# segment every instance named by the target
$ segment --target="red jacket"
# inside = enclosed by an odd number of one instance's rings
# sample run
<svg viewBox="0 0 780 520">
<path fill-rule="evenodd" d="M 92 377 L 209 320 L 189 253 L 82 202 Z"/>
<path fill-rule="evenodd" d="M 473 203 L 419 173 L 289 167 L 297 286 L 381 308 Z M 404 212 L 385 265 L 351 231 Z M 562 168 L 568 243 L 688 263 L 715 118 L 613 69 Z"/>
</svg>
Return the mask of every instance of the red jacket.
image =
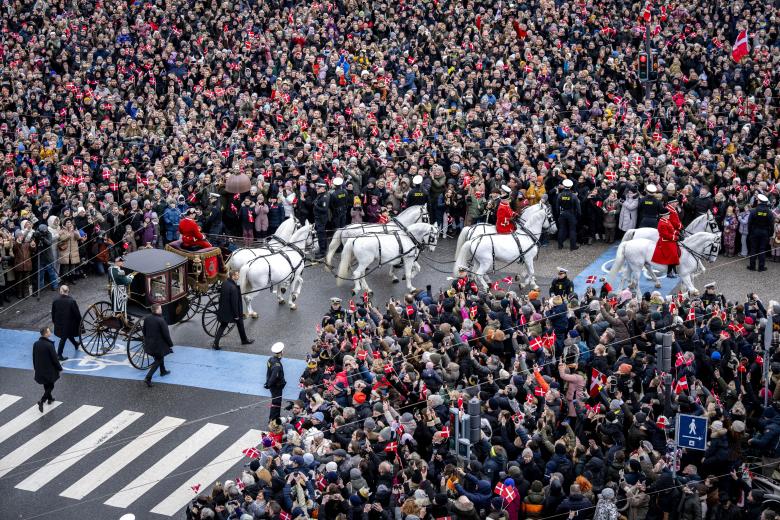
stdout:
<svg viewBox="0 0 780 520">
<path fill-rule="evenodd" d="M 683 227 L 677 210 L 667 204 L 666 208 L 670 211 L 669 219 L 675 229 L 678 233 L 682 231 Z"/>
<path fill-rule="evenodd" d="M 183 218 L 179 224 L 179 231 L 181 235 L 182 246 L 188 248 L 198 247 L 203 248 L 211 247 L 211 245 L 202 234 L 198 225 L 193 219 L 187 218 Z"/>
<path fill-rule="evenodd" d="M 514 232 L 516 228 L 515 224 L 513 220 L 518 216 L 511 208 L 508 201 L 504 200 L 500 202 L 497 210 L 496 219 L 496 229 L 499 234 L 508 234 Z"/>
<path fill-rule="evenodd" d="M 679 238 L 679 232 L 675 228 L 669 217 L 662 217 L 659 221 L 658 225 L 659 239 L 656 245 L 652 259 L 653 263 L 664 265 L 678 265 L 680 260 L 680 253 L 677 241 Z"/>
</svg>

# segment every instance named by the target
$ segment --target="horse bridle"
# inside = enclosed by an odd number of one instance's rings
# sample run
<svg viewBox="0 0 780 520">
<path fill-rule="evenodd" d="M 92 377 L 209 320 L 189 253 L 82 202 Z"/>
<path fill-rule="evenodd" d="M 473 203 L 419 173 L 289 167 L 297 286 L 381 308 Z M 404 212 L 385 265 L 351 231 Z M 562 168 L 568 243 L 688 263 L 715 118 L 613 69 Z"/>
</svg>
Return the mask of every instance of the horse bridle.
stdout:
<svg viewBox="0 0 780 520">
<path fill-rule="evenodd" d="M 693 250 L 682 242 L 679 245 L 700 262 L 706 261 L 710 263 L 715 261 L 720 248 L 720 237 L 710 242 L 705 249 L 705 251 L 700 253 Z M 715 258 L 711 260 L 710 259 L 714 254 Z"/>
</svg>

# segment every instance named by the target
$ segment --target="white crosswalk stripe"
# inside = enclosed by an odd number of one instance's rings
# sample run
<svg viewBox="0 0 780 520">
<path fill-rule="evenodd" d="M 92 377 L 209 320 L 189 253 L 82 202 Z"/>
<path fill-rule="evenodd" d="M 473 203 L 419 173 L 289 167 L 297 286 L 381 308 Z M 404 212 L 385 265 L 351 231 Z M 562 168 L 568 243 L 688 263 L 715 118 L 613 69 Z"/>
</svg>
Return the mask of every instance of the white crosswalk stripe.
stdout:
<svg viewBox="0 0 780 520">
<path fill-rule="evenodd" d="M 153 508 L 151 512 L 163 515 L 172 516 L 184 507 L 193 497 L 192 486 L 198 484 L 203 488 L 207 488 L 218 478 L 228 471 L 244 457 L 242 450 L 259 444 L 263 433 L 257 430 L 250 430 L 235 442 L 207 464 L 191 478 L 165 499 Z"/>
<path fill-rule="evenodd" d="M 177 446 L 120 491 L 103 503 L 107 505 L 122 508 L 126 508 L 138 499 L 161 480 L 166 477 L 198 451 L 227 429 L 227 426 L 211 423 L 207 423 L 186 440 Z"/>
<path fill-rule="evenodd" d="M 0 477 L 4 476 L 31 458 L 57 440 L 68 433 L 91 417 L 102 409 L 102 407 L 87 405 L 83 405 L 73 412 L 49 428 L 34 437 L 12 452 L 0 459 Z"/>
<path fill-rule="evenodd" d="M 192 486 L 198 484 L 205 491 L 217 480 L 236 477 L 241 472 L 236 467 L 244 457 L 242 451 L 259 443 L 264 432 L 253 429 L 228 432 L 229 426 L 212 423 L 189 424 L 185 418 L 167 416 L 157 419 L 140 412 L 129 410 L 110 412 L 99 406 L 71 405 L 65 409 L 59 401 L 46 406 L 42 414 L 36 406 L 16 412 L 12 407 L 23 398 L 9 394 L 0 394 L 0 444 L 15 436 L 21 438 L 0 452 L 0 479 L 9 479 L 15 490 L 52 494 L 75 500 L 99 500 L 113 508 L 140 507 L 158 515 L 175 517 L 194 496 Z"/>
<path fill-rule="evenodd" d="M 115 475 L 134 460 L 183 423 L 185 419 L 170 417 L 165 417 L 124 446 L 99 465 L 60 494 L 62 496 L 75 499 L 81 499 Z"/>
<path fill-rule="evenodd" d="M 21 399 L 21 396 L 17 396 L 8 394 L 0 394 L 0 411 L 1 411 L 10 406 L 20 399 Z"/>
<path fill-rule="evenodd" d="M 0 427 L 0 444 L 30 425 L 34 422 L 50 412 L 60 406 L 61 402 L 56 401 L 50 405 L 45 405 L 43 413 L 40 412 L 37 405 L 33 406 L 18 416 Z"/>
<path fill-rule="evenodd" d="M 36 491 L 55 478 L 118 433 L 141 417 L 144 413 L 125 410 L 113 418 L 54 459 L 36 471 L 16 486 L 16 488 L 31 491 Z"/>
</svg>

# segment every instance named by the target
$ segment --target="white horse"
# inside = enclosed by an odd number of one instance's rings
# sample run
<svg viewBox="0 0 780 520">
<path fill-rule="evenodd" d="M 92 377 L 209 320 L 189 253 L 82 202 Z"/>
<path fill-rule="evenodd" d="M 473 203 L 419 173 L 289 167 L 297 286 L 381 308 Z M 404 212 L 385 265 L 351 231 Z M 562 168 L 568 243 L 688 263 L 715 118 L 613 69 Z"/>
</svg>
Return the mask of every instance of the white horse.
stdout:
<svg viewBox="0 0 780 520">
<path fill-rule="evenodd" d="M 313 238 L 313 226 L 307 222 L 294 233 L 285 246 L 265 255 L 256 257 L 240 268 L 239 284 L 244 300 L 247 315 L 256 319 L 258 315 L 252 308 L 251 303 L 257 291 L 283 284 L 289 284 L 288 307 L 293 310 L 297 308 L 296 301 L 301 291 L 303 280 L 301 276 L 304 268 L 306 250 L 312 246 Z"/>
<path fill-rule="evenodd" d="M 236 250 L 231 254 L 228 260 L 228 267 L 233 270 L 240 270 L 246 263 L 259 256 L 263 256 L 283 246 L 292 237 L 294 232 L 300 227 L 300 224 L 294 216 L 290 216 L 281 223 L 274 234 L 268 240 L 265 246 L 257 247 L 243 247 Z"/>
<path fill-rule="evenodd" d="M 456 260 L 464 243 L 468 241 L 483 235 L 491 235 L 497 233 L 496 226 L 492 224 L 484 223 L 480 223 L 462 228 L 457 240 L 455 253 Z M 526 219 L 526 211 L 533 206 L 529 206 L 526 210 L 522 212 L 517 220 L 522 223 L 525 223 Z"/>
<path fill-rule="evenodd" d="M 543 202 L 527 208 L 522 214 L 524 231 L 520 226 L 513 234 L 490 234 L 478 235 L 471 239 L 464 242 L 456 258 L 453 271 L 457 272 L 459 266 L 470 266 L 471 271 L 486 291 L 489 287 L 486 274 L 490 270 L 494 270 L 496 262 L 509 265 L 519 260 L 524 263 L 527 274 L 523 283 L 535 284 L 534 259 L 538 251 L 538 242 L 542 232 L 556 233 L 557 229 L 550 206 Z"/>
<path fill-rule="evenodd" d="M 692 235 L 698 232 L 705 231 L 713 233 L 719 232 L 719 228 L 715 218 L 709 210 L 695 219 L 685 228 L 683 237 Z M 628 230 L 623 237 L 621 242 L 624 242 L 639 238 L 647 239 L 657 243 L 659 237 L 657 228 L 645 227 Z"/>
<path fill-rule="evenodd" d="M 651 261 L 657 242 L 641 238 L 634 238 L 633 240 L 621 242 L 618 248 L 616 257 L 609 273 L 610 278 L 614 283 L 618 271 L 622 273 L 618 286 L 619 290 L 623 288 L 626 281 L 635 283 L 638 288 L 643 269 L 647 267 L 656 287 L 660 287 L 660 283 L 653 269 L 654 266 L 663 267 L 664 271 L 667 266 L 659 266 Z M 713 263 L 717 258 L 720 246 L 721 234 L 702 231 L 689 236 L 680 243 L 681 250 L 680 261 L 677 271 L 681 281 L 689 292 L 696 290 L 693 284 L 693 277 L 705 271 L 703 260 Z"/>
<path fill-rule="evenodd" d="M 383 265 L 391 265 L 390 276 L 393 282 L 398 282 L 397 277 L 393 274 L 392 267 L 397 261 L 402 260 L 408 290 L 413 292 L 412 279 L 421 269 L 416 261 L 423 247 L 427 246 L 430 251 L 434 251 L 437 244 L 439 229 L 437 225 L 420 222 L 406 226 L 406 231 L 398 230 L 388 233 L 376 233 L 364 235 L 347 240 L 341 256 L 337 278 L 337 285 L 341 284 L 342 280 L 350 279 L 350 268 L 353 258 L 357 260 L 357 267 L 353 270 L 351 278 L 354 282 L 353 294 L 357 294 L 364 290 L 372 293 L 365 279 L 367 269 L 374 261 L 378 261 L 377 269 Z"/>
<path fill-rule="evenodd" d="M 345 245 L 348 240 L 368 234 L 394 232 L 400 228 L 396 221 L 403 226 L 408 226 L 415 223 L 422 222 L 428 222 L 428 214 L 426 205 L 414 205 L 404 210 L 392 220 L 386 224 L 351 224 L 335 231 L 328 248 L 325 261 L 326 267 L 330 268 L 335 254 L 339 247 Z"/>
</svg>

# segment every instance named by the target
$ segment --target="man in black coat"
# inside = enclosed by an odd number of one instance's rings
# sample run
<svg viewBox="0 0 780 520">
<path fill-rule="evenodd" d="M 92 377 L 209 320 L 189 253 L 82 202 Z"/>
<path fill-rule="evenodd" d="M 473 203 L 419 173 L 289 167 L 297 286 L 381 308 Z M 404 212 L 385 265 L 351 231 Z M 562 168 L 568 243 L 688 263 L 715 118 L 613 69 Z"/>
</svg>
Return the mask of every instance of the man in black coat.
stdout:
<svg viewBox="0 0 780 520">
<path fill-rule="evenodd" d="M 281 342 L 276 342 L 271 349 L 273 356 L 267 361 L 267 371 L 265 384 L 265 388 L 270 390 L 272 398 L 270 413 L 269 418 L 269 423 L 279 420 L 281 414 L 282 400 L 282 394 L 286 383 L 283 366 L 281 362 L 282 353 L 285 345 Z"/>
<path fill-rule="evenodd" d="M 52 335 L 49 327 L 43 327 L 40 331 L 41 335 L 40 339 L 34 343 L 33 350 L 33 357 L 34 377 L 35 381 L 44 386 L 44 394 L 38 402 L 38 409 L 43 412 L 43 403 L 51 404 L 54 400 L 52 393 L 54 387 L 54 383 L 59 379 L 60 373 L 63 369 L 57 357 L 53 342 L 48 338 Z"/>
<path fill-rule="evenodd" d="M 80 334 L 79 327 L 81 319 L 81 314 L 77 303 L 73 298 L 69 296 L 69 287 L 66 285 L 62 285 L 59 290 L 60 296 L 52 302 L 52 307 L 51 311 L 54 328 L 54 334 L 60 338 L 57 350 L 58 361 L 64 361 L 69 358 L 63 356 L 64 347 L 67 340 L 71 341 L 77 351 L 79 347 L 79 342 L 77 338 Z"/>
<path fill-rule="evenodd" d="M 243 321 L 243 305 L 240 287 L 238 286 L 239 272 L 237 269 L 230 272 L 230 276 L 221 286 L 217 318 L 220 324 L 216 333 L 212 348 L 216 350 L 220 350 L 219 342 L 225 330 L 230 323 L 235 323 L 238 329 L 242 345 L 254 344 L 254 340 L 250 340 L 246 334 Z"/>
<path fill-rule="evenodd" d="M 162 316 L 162 307 L 158 304 L 154 304 L 151 308 L 152 314 L 144 320 L 143 326 L 144 346 L 145 352 L 155 360 L 151 366 L 145 378 L 146 386 L 152 387 L 151 379 L 154 373 L 159 367 L 161 377 L 166 375 L 171 372 L 165 369 L 164 361 L 164 357 L 172 352 L 173 344 L 169 332 L 168 325 Z"/>
</svg>

